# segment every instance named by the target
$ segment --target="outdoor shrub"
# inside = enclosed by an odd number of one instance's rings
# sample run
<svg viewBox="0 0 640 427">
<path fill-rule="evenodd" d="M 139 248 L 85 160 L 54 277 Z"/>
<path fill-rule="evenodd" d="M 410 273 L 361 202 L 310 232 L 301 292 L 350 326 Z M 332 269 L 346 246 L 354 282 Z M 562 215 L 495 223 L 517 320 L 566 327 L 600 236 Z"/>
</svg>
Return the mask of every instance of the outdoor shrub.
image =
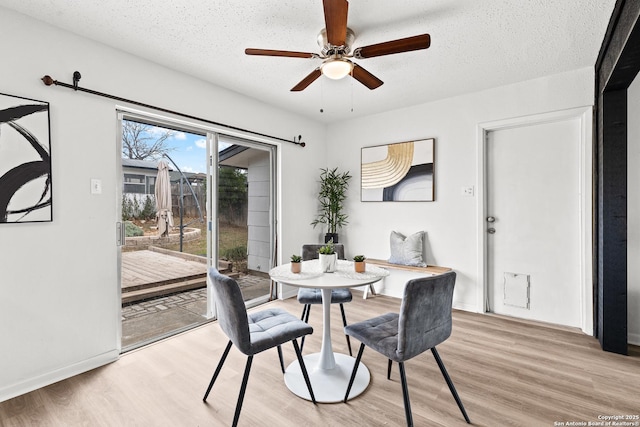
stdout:
<svg viewBox="0 0 640 427">
<path fill-rule="evenodd" d="M 130 221 L 125 221 L 125 233 L 126 237 L 131 237 L 142 236 L 145 234 L 144 233 L 143 229 L 137 226 L 133 223 Z"/>
<path fill-rule="evenodd" d="M 243 273 L 247 272 L 247 246 L 235 246 L 225 251 L 225 258 L 233 263 L 233 271 Z"/>
<path fill-rule="evenodd" d="M 150 220 L 155 218 L 155 214 L 156 210 L 154 201 L 152 199 L 148 194 L 145 199 L 144 205 L 140 214 L 140 219 L 146 220 Z"/>
<path fill-rule="evenodd" d="M 226 251 L 225 256 L 229 261 L 242 261 L 247 259 L 247 247 L 245 246 L 238 246 L 230 248 Z"/>
<path fill-rule="evenodd" d="M 122 218 L 125 222 L 126 221 L 133 219 L 133 217 L 134 213 L 133 213 L 131 200 L 125 195 L 123 195 L 122 202 Z"/>
<path fill-rule="evenodd" d="M 132 201 L 132 214 L 134 218 L 138 218 L 141 210 L 140 208 L 140 204 L 137 197 L 134 197 Z"/>
</svg>

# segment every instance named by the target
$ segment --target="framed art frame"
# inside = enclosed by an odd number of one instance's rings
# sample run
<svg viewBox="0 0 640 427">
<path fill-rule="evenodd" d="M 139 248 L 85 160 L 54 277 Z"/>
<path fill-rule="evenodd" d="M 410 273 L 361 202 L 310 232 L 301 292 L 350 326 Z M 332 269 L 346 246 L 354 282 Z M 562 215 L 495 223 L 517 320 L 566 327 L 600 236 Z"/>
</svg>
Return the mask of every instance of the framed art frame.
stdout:
<svg viewBox="0 0 640 427">
<path fill-rule="evenodd" d="M 434 201 L 434 187 L 435 139 L 431 138 L 369 147 L 362 147 L 361 152 L 361 201 Z"/>
<path fill-rule="evenodd" d="M 0 223 L 43 222 L 52 221 L 52 176 L 51 172 L 49 103 L 21 97 L 0 93 Z"/>
</svg>

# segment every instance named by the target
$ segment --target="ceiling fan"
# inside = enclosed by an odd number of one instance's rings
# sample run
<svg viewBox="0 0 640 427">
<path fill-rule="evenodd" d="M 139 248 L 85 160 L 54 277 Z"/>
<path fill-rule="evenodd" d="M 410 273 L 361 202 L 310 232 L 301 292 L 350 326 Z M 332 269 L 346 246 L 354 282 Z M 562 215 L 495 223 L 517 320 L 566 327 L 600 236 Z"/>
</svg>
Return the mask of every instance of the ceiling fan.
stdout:
<svg viewBox="0 0 640 427">
<path fill-rule="evenodd" d="M 417 50 L 426 49 L 430 46 L 430 34 L 424 34 L 381 43 L 357 48 L 351 54 L 351 47 L 355 37 L 353 31 L 347 27 L 348 5 L 348 0 L 323 0 L 325 23 L 325 27 L 318 36 L 318 43 L 322 49 L 320 54 L 304 52 L 247 48 L 244 54 L 251 55 L 322 59 L 323 63 L 291 89 L 291 91 L 302 91 L 322 75 L 332 79 L 340 79 L 350 75 L 372 91 L 383 84 L 381 80 L 351 60 L 351 58 L 363 59 Z"/>
</svg>

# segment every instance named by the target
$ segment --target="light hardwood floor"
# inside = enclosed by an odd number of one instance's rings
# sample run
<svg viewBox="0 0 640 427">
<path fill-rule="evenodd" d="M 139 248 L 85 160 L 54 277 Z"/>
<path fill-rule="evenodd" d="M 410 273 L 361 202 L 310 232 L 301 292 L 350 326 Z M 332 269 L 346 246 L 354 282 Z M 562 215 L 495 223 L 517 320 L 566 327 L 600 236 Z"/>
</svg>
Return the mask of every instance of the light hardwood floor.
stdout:
<svg viewBox="0 0 640 427">
<path fill-rule="evenodd" d="M 560 423 L 599 421 L 599 416 L 640 415 L 640 352 L 633 346 L 629 357 L 602 352 L 595 339 L 575 331 L 493 316 L 454 311 L 453 335 L 438 348 L 474 426 L 556 426 Z M 124 355 L 116 362 L 0 404 L 0 426 L 222 426 L 231 424 L 246 357 L 233 348 L 206 404 L 201 399 L 227 341 L 216 322 Z M 398 371 L 395 364 L 391 382 L 386 379 L 386 359 L 371 349 L 365 349 L 363 361 L 371 372 L 371 383 L 365 393 L 346 404 L 313 404 L 294 396 L 284 385 L 275 349 L 255 356 L 240 420 L 240 426 L 403 426 L 405 421 Z M 415 426 L 461 426 L 466 425 L 431 355 L 429 351 L 406 363 Z M 348 321 L 355 322 L 399 308 L 400 300 L 382 296 L 362 300 L 356 292 L 353 302 L 346 306 Z M 319 351 L 322 328 L 320 307 L 313 307 L 310 322 L 316 330 L 305 342 L 304 353 Z M 332 312 L 332 331 L 335 351 L 347 352 L 337 306 Z M 302 309 L 295 299 L 269 303 L 297 314 Z M 286 364 L 295 358 L 292 345 L 283 347 Z M 354 341 L 354 353 L 360 344 Z"/>
</svg>

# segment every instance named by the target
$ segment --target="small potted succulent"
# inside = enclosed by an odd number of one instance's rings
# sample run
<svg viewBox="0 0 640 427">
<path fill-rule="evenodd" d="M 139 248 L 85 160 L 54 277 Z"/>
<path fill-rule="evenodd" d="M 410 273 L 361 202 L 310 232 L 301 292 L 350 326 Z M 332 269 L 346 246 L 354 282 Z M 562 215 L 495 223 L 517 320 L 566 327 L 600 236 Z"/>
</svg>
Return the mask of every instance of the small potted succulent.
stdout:
<svg viewBox="0 0 640 427">
<path fill-rule="evenodd" d="M 337 256 L 332 238 L 330 241 L 319 249 L 319 259 L 322 272 L 335 272 L 337 263 Z"/>
<path fill-rule="evenodd" d="M 300 273 L 301 271 L 301 256 L 297 255 L 292 255 L 291 258 L 291 272 L 294 273 Z"/>
<path fill-rule="evenodd" d="M 354 262 L 354 266 L 355 272 L 361 273 L 365 272 L 366 268 L 365 261 L 365 256 L 363 255 L 357 255 L 353 257 Z"/>
</svg>

